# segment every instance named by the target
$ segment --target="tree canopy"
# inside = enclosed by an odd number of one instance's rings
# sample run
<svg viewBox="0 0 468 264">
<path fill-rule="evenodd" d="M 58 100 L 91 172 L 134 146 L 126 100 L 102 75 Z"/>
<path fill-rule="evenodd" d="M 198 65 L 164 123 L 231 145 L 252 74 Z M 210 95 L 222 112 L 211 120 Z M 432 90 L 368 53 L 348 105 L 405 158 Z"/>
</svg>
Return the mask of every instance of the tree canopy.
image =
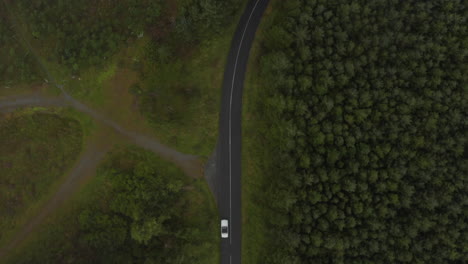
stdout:
<svg viewBox="0 0 468 264">
<path fill-rule="evenodd" d="M 270 150 L 278 154 L 270 187 L 265 195 L 271 201 L 273 216 L 270 224 L 275 242 L 275 251 L 270 254 L 267 263 L 462 263 L 467 261 L 468 235 L 468 196 L 466 150 L 467 82 L 467 8 L 461 1 L 364 1 L 288 0 L 280 4 L 282 9 L 263 39 L 262 78 L 269 91 L 261 105 L 265 112 L 277 112 L 282 120 L 271 120 L 271 129 L 277 129 L 282 136 Z"/>
<path fill-rule="evenodd" d="M 206 219 L 206 208 L 196 204 L 204 199 L 183 189 L 189 181 L 178 168 L 159 159 L 154 154 L 135 147 L 127 147 L 114 150 L 99 168 L 93 184 L 85 188 L 78 199 L 70 202 L 64 212 L 54 217 L 47 226 L 42 227 L 43 231 L 23 248 L 20 254 L 13 255 L 8 263 L 166 263 L 170 264 L 189 263 L 205 263 L 210 253 L 210 247 L 214 244 L 211 240 L 213 218 Z M 198 199 L 197 202 L 189 200 L 194 198 Z"/>
</svg>

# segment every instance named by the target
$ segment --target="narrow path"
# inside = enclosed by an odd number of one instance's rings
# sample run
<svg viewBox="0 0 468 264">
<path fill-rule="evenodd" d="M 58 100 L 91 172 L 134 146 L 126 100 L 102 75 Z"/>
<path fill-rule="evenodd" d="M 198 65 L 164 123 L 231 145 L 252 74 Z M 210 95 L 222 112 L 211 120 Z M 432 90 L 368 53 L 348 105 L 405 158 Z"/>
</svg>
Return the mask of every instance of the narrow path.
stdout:
<svg viewBox="0 0 468 264">
<path fill-rule="evenodd" d="M 15 96 L 0 98 L 0 112 L 10 112 L 19 108 L 36 106 L 59 107 L 72 107 L 79 111 L 89 115 L 99 122 L 111 128 L 119 134 L 127 138 L 136 145 L 146 149 L 155 153 L 180 167 L 189 177 L 199 178 L 202 174 L 202 163 L 196 156 L 184 154 L 168 147 L 153 138 L 130 131 L 127 131 L 115 122 L 106 118 L 99 113 L 72 98 L 68 100 L 62 97 L 45 97 L 41 95 L 28 95 L 26 96 Z M 96 146 L 95 142 L 90 142 L 85 151 L 75 165 L 68 174 L 65 181 L 50 200 L 48 200 L 38 214 L 31 219 L 25 225 L 4 248 L 0 248 L 0 261 L 9 252 L 17 246 L 54 211 L 78 189 L 80 181 L 94 173 L 99 163 L 111 146 Z"/>
<path fill-rule="evenodd" d="M 25 107 L 64 107 L 70 105 L 60 97 L 52 98 L 44 97 L 40 95 L 35 95 L 33 96 L 12 96 L 4 98 L 0 98 L 0 112 L 9 112 L 13 111 L 18 108 Z"/>
<path fill-rule="evenodd" d="M 16 29 L 21 42 L 33 55 L 41 69 L 47 77 L 50 83 L 60 90 L 63 96 L 58 97 L 46 97 L 39 95 L 15 96 L 0 98 L 0 112 L 9 112 L 18 108 L 36 106 L 72 107 L 77 110 L 90 116 L 97 121 L 111 128 L 119 134 L 127 138 L 132 142 L 137 145 L 153 152 L 165 159 L 175 164 L 185 172 L 189 176 L 197 178 L 202 176 L 203 167 L 201 162 L 197 156 L 185 154 L 177 151 L 163 144 L 156 139 L 131 131 L 125 129 L 117 123 L 101 114 L 75 99 L 64 89 L 63 85 L 57 83 L 53 75 L 50 73 L 45 65 L 37 55 L 25 36 L 18 19 L 11 11 L 9 5 L 8 0 L 3 0 L 3 3 L 6 7 L 12 23 Z M 86 149 L 75 166 L 70 171 L 65 181 L 54 195 L 34 217 L 17 233 L 9 244 L 3 248 L 0 248 L 0 259 L 17 246 L 32 232 L 54 211 L 68 198 L 78 189 L 80 181 L 93 173 L 107 151 L 107 149 L 99 148 L 91 144 Z"/>
<path fill-rule="evenodd" d="M 188 175 L 192 177 L 200 177 L 202 173 L 202 165 L 197 156 L 184 154 L 173 149 L 163 144 L 156 139 L 127 130 L 120 125 L 75 99 L 65 90 L 63 85 L 59 84 L 47 68 L 35 51 L 25 36 L 21 21 L 15 15 L 12 11 L 8 0 L 3 0 L 6 9 L 10 15 L 10 19 L 17 32 L 22 44 L 29 50 L 48 79 L 50 83 L 61 91 L 62 95 L 62 103 L 59 98 L 39 98 L 34 97 L 16 98 L 11 102 L 3 101 L 3 107 L 8 108 L 14 107 L 35 106 L 60 106 L 69 105 L 79 111 L 88 114 L 96 120 L 112 128 L 120 134 L 130 139 L 134 143 L 139 146 L 152 151 L 169 161 L 174 163 L 180 167 Z M 0 110 L 2 107 L 2 103 L 0 100 Z M 5 98 L 2 100 L 10 100 L 10 98 Z"/>
<path fill-rule="evenodd" d="M 15 96 L 0 98 L 0 112 L 9 112 L 18 108 L 36 106 L 47 106 L 64 107 L 68 106 L 73 108 L 90 116 L 97 121 L 111 128 L 121 135 L 127 138 L 134 144 L 151 151 L 157 154 L 163 158 L 179 166 L 189 176 L 196 178 L 200 177 L 202 172 L 202 166 L 197 156 L 181 153 L 163 144 L 156 139 L 132 131 L 128 131 L 118 124 L 80 102 L 72 98 L 60 97 L 46 97 L 39 95 L 30 95 L 26 96 Z"/>
<path fill-rule="evenodd" d="M 181 153 L 162 144 L 153 138 L 130 131 L 125 130 L 115 122 L 106 118 L 99 113 L 89 108 L 83 104 L 73 99 L 66 99 L 62 97 L 46 97 L 39 95 L 30 95 L 28 96 L 13 96 L 0 99 L 0 112 L 10 112 L 19 108 L 36 106 L 59 107 L 72 107 L 91 116 L 96 120 L 115 130 L 119 134 L 127 138 L 134 144 L 153 152 L 180 167 L 189 177 L 199 178 L 202 174 L 202 162 L 195 156 Z M 17 246 L 54 211 L 78 189 L 80 181 L 94 173 L 99 163 L 109 149 L 109 146 L 99 147 L 92 141 L 75 165 L 68 174 L 65 181 L 50 200 L 43 207 L 36 216 L 29 220 L 26 224 L 14 237 L 12 241 L 3 248 L 0 248 L 0 261 L 9 252 Z"/>
<path fill-rule="evenodd" d="M 69 198 L 71 197 L 78 188 L 81 182 L 86 178 L 94 174 L 99 163 L 103 158 L 108 149 L 101 149 L 91 146 L 81 155 L 78 161 L 69 172 L 65 181 L 56 192 L 46 203 L 40 210 L 37 215 L 30 219 L 18 233 L 17 232 L 9 244 L 2 248 L 0 248 L 0 260 L 5 257 L 8 252 L 15 248 L 32 232 L 54 211 L 60 206 Z"/>
<path fill-rule="evenodd" d="M 110 127 L 120 134 L 131 140 L 134 144 L 151 151 L 155 153 L 169 161 L 174 163 L 180 167 L 188 175 L 194 177 L 199 177 L 202 171 L 196 172 L 187 169 L 191 167 L 190 164 L 194 163 L 198 159 L 196 156 L 182 153 L 163 144 L 156 139 L 132 131 L 128 131 L 118 124 L 80 102 L 71 97 L 65 97 L 70 102 L 71 106 L 79 111 L 87 114 L 96 120 Z"/>
</svg>

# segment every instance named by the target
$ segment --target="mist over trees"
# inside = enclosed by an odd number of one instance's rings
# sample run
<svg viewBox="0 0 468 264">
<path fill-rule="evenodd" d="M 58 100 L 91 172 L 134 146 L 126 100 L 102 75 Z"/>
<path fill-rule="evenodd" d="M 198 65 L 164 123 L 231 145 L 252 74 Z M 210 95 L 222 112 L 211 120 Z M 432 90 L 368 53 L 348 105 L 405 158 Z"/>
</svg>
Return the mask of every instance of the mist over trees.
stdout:
<svg viewBox="0 0 468 264">
<path fill-rule="evenodd" d="M 434 1 L 288 0 L 281 3 L 281 9 L 273 26 L 267 30 L 263 45 L 262 78 L 269 91 L 262 105 L 265 116 L 277 113 L 281 120 L 272 121 L 271 131 L 264 132 L 279 139 L 269 150 L 276 153 L 275 167 L 270 169 L 272 182 L 265 194 L 271 205 L 270 235 L 275 238 L 265 263 L 463 263 L 468 261 L 468 198 L 466 141 L 467 137 L 468 31 L 467 24 L 468 10 L 464 1 Z"/>
</svg>

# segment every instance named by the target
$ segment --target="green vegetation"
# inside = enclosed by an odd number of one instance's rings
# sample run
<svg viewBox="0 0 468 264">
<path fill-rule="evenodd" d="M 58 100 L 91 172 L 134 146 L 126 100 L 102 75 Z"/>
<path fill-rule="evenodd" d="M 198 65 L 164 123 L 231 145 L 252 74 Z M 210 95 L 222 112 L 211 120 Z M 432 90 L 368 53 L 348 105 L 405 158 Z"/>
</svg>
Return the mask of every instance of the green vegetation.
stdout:
<svg viewBox="0 0 468 264">
<path fill-rule="evenodd" d="M 63 117 L 55 113 L 44 111 L 27 110 L 22 112 L 17 112 L 7 117 L 0 117 L 0 207 L 0 241 L 3 242 L 7 238 L 8 232 L 16 228 L 21 218 L 39 204 L 42 199 L 51 192 L 51 186 L 55 184 L 76 159 L 81 150 L 82 138 L 82 132 L 79 123 L 75 120 L 67 117 Z"/>
<path fill-rule="evenodd" d="M 158 58 L 158 45 L 156 44 L 144 53 L 150 58 L 144 61 L 140 81 L 133 86 L 131 90 L 139 100 L 139 107 L 141 112 L 155 129 L 159 138 L 170 145 L 184 152 L 193 153 L 209 156 L 213 150 L 216 142 L 220 101 L 220 91 L 226 54 L 234 27 L 230 27 L 225 33 L 200 44 L 198 49 L 194 50 L 192 54 L 186 57 L 163 60 Z"/>
<path fill-rule="evenodd" d="M 246 1 L 242 0 L 181 0 L 182 4 L 176 22 L 176 30 L 178 37 L 188 42 L 199 41 L 207 37 L 211 37 L 215 33 L 225 32 L 225 26 L 231 22 L 241 4 Z"/>
<path fill-rule="evenodd" d="M 220 103 L 220 90 L 226 57 L 236 24 L 234 17 L 240 16 L 239 8 L 244 1 L 234 0 L 228 1 L 212 0 L 208 1 L 192 0 L 180 1 L 179 11 L 176 16 L 175 28 L 170 28 L 163 38 L 157 38 L 147 44 L 144 49 L 138 56 L 132 67 L 140 73 L 140 80 L 132 86 L 131 91 L 138 99 L 140 111 L 157 131 L 157 136 L 165 143 L 175 147 L 181 151 L 200 154 L 206 157 L 210 155 L 214 148 L 216 141 L 218 121 L 218 111 Z"/>
<path fill-rule="evenodd" d="M 250 129 L 244 133 L 253 133 L 252 125 L 259 121 L 255 138 L 246 146 L 257 155 L 246 168 L 260 174 L 259 185 L 248 186 L 258 192 L 248 202 L 269 209 L 257 212 L 263 217 L 250 217 L 245 223 L 269 227 L 258 229 L 268 237 L 257 258 L 249 259 L 254 263 L 467 263 L 468 200 L 466 151 L 467 79 L 467 44 L 466 9 L 460 1 L 362 1 L 290 0 L 278 2 L 279 11 L 272 26 L 266 31 L 262 39 L 261 78 L 252 85 L 254 98 L 249 107 Z M 257 241 L 244 240 L 252 245 Z"/>
<path fill-rule="evenodd" d="M 224 1 L 218 0 L 184 0 L 179 3 L 172 3 L 160 0 L 155 1 L 145 0 L 130 1 L 126 0 L 115 4 L 104 1 L 97 2 L 88 0 L 70 1 L 54 0 L 50 1 L 38 0 L 31 1 L 21 0 L 9 4 L 14 4 L 13 9 L 24 18 L 28 29 L 28 39 L 32 40 L 47 52 L 47 61 L 57 61 L 76 73 L 93 65 L 100 65 L 113 55 L 126 44 L 134 43 L 136 39 L 148 34 L 153 41 L 162 41 L 167 33 L 173 33 L 171 38 L 175 38 L 182 44 L 176 45 L 170 47 L 192 45 L 221 32 L 231 21 L 243 0 L 234 0 Z M 12 33 L 10 25 L 6 23 L 1 29 L 6 32 L 5 39 L 10 38 Z M 164 46 L 159 49 L 159 53 L 167 53 L 168 47 Z"/>
<path fill-rule="evenodd" d="M 128 1 L 122 1 L 117 5 L 111 5 L 104 2 L 97 4 L 91 1 L 82 0 L 69 4 L 62 1 L 55 0 L 45 6 L 44 1 L 36 0 L 27 7 L 23 0 L 11 4 L 17 16 L 24 21 L 28 37 L 41 60 L 59 83 L 64 84 L 65 89 L 76 98 L 83 101 L 120 123 L 137 130 L 156 135 L 161 141 L 182 151 L 208 156 L 213 149 L 216 141 L 218 120 L 219 96 L 225 61 L 230 42 L 243 0 L 211 0 L 152 1 L 140 0 L 135 3 Z M 152 9 L 152 16 L 129 29 L 126 20 L 137 20 L 133 16 L 143 16 Z M 131 81 L 125 83 L 132 86 L 129 93 L 128 87 L 123 87 L 116 92 L 116 87 L 123 83 L 122 73 Z M 141 122 L 135 107 L 150 122 Z M 127 13 L 129 8 L 133 8 L 132 14 Z M 121 80 L 117 84 L 114 80 Z"/>
<path fill-rule="evenodd" d="M 21 82 L 30 82 L 36 80 L 40 77 L 37 73 L 36 65 L 33 56 L 19 45 L 18 44 L 18 38 L 11 26 L 8 20 L 8 15 L 4 6 L 3 3 L 0 3 L 0 79 L 0 89 L 4 89 L 4 87 L 9 87 Z"/>
<path fill-rule="evenodd" d="M 97 175 L 87 187 L 79 193 L 61 213 L 54 216 L 29 243 L 10 259 L 8 263 L 181 263 L 217 263 L 218 259 L 218 247 L 216 211 L 209 195 L 199 181 L 185 177 L 179 169 L 157 158 L 154 154 L 135 148 L 126 148 L 113 151 L 99 169 Z"/>
<path fill-rule="evenodd" d="M 262 45 L 269 28 L 273 25 L 274 19 L 281 11 L 278 1 L 273 0 L 265 12 L 262 19 L 253 44 L 249 61 L 249 65 L 247 69 L 243 100 L 242 141 L 242 214 L 243 221 L 242 232 L 242 263 L 265 263 L 264 257 L 269 253 L 272 238 L 268 237 L 268 226 L 265 219 L 271 216 L 269 212 L 270 205 L 269 201 L 265 199 L 264 188 L 270 184 L 270 174 L 276 160 L 277 151 L 271 151 L 281 138 L 273 137 L 278 128 L 280 117 L 274 112 L 270 112 L 262 105 L 267 91 L 264 87 L 264 82 L 260 77 L 260 63 L 259 59 L 262 54 Z"/>
<path fill-rule="evenodd" d="M 74 97 L 129 131 L 150 135 L 155 134 L 165 143 L 185 152 L 206 156 L 213 150 L 216 137 L 221 81 L 226 57 L 233 31 L 238 8 L 244 1 L 198 0 L 164 1 L 121 1 L 117 4 L 107 1 L 67 1 L 59 0 L 7 1 L 10 13 L 9 21 L 24 46 L 31 49 L 35 61 L 30 65 L 40 65 L 45 74 L 52 78 Z M 138 149 L 131 148 L 114 152 L 97 173 L 96 177 L 88 182 L 84 189 L 63 206 L 52 213 L 18 244 L 14 246 L 7 263 L 215 263 L 219 262 L 219 238 L 217 212 L 204 179 L 190 179 L 183 176 L 181 171 L 149 154 Z M 86 144 L 104 151 L 118 137 L 102 124 L 95 125 L 81 115 L 79 121 L 86 136 L 91 136 Z M 48 92 L 59 93 L 55 86 L 44 84 L 39 88 Z M 50 188 L 57 187 L 52 183 L 44 182 Z M 70 116 L 78 115 L 71 110 Z"/>
<path fill-rule="evenodd" d="M 28 22 L 30 33 L 34 38 L 46 41 L 53 42 L 51 53 L 58 61 L 67 65 L 75 72 L 82 68 L 101 63 L 115 53 L 122 44 L 143 34 L 148 25 L 155 23 L 160 14 L 161 1 L 140 0 L 134 1 L 127 0 L 114 4 L 108 1 L 101 1 L 97 2 L 88 0 L 69 1 L 55 0 L 50 1 L 38 0 L 33 1 L 21 0 L 15 3 L 23 15 L 28 18 Z"/>
</svg>

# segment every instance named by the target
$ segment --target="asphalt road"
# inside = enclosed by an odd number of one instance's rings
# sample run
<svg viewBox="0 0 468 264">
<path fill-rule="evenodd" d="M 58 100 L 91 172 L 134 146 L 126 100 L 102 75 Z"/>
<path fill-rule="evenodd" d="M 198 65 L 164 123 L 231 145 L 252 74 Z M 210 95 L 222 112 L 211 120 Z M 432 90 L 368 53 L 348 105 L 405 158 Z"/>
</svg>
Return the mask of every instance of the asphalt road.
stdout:
<svg viewBox="0 0 468 264">
<path fill-rule="evenodd" d="M 268 4 L 269 0 L 250 0 L 240 20 L 231 44 L 224 75 L 221 107 L 217 162 L 217 179 L 218 187 L 217 198 L 220 217 L 229 220 L 229 238 L 221 238 L 221 264 L 241 264 L 241 207 L 241 133 L 242 93 L 250 50 L 259 24 L 263 14 Z"/>
</svg>

